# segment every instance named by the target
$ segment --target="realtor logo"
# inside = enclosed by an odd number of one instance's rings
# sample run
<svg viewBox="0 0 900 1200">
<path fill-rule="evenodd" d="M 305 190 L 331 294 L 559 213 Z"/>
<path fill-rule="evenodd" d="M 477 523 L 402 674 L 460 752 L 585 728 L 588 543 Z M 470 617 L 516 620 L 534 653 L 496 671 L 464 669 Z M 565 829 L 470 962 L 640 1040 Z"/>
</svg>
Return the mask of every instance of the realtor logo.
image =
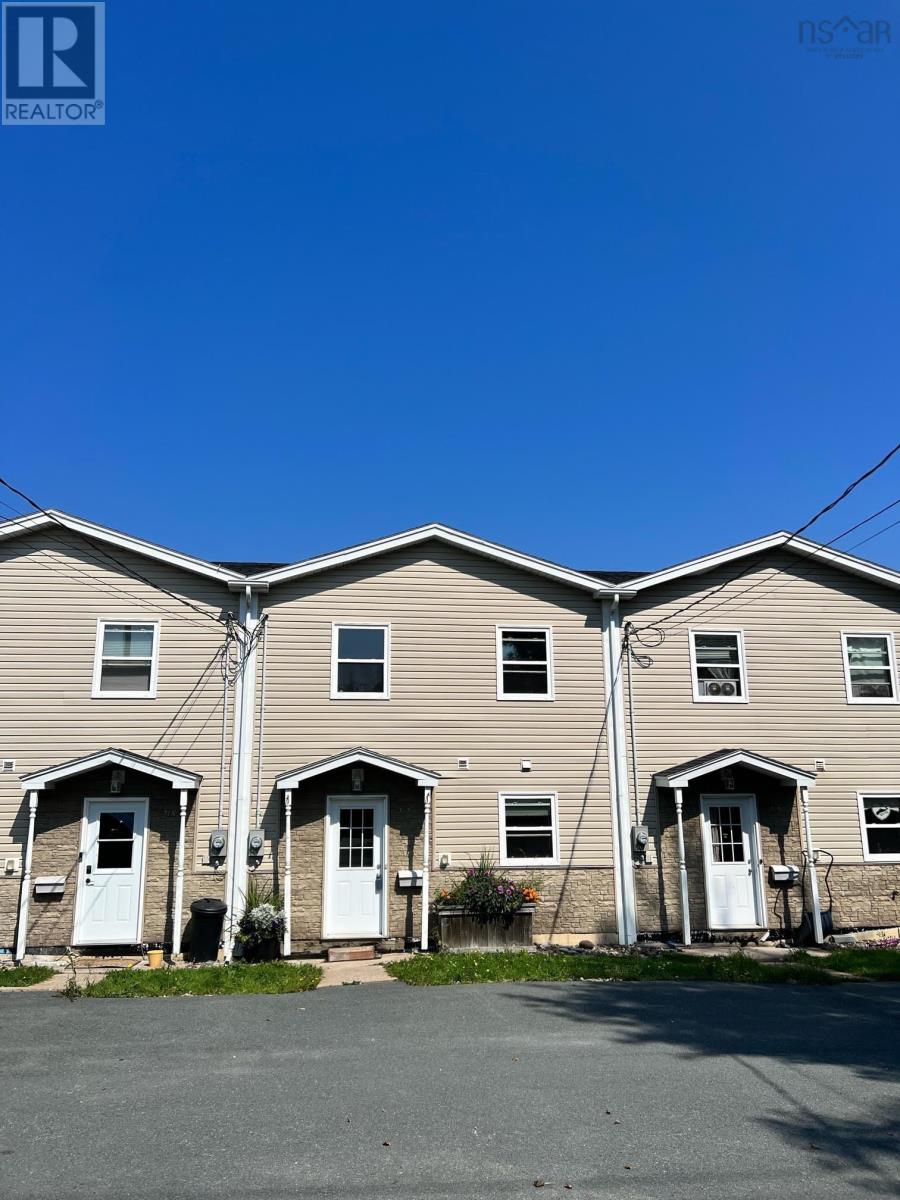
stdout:
<svg viewBox="0 0 900 1200">
<path fill-rule="evenodd" d="M 105 116 L 104 3 L 49 4 L 4 2 L 2 6 L 2 124 L 7 125 L 104 125 Z"/>
</svg>

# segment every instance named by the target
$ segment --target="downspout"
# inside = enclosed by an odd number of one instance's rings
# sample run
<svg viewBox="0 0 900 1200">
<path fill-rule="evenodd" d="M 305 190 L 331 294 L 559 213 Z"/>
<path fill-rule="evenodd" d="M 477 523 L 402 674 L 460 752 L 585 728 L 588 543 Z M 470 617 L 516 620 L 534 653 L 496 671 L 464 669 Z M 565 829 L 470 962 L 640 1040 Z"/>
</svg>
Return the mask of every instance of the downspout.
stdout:
<svg viewBox="0 0 900 1200">
<path fill-rule="evenodd" d="M 283 792 L 285 832 L 284 864 L 283 902 L 284 906 L 284 931 L 283 954 L 285 958 L 289 958 L 291 954 L 291 923 L 292 889 L 292 792 L 289 788 Z"/>
<path fill-rule="evenodd" d="M 431 852 L 430 845 L 432 797 L 433 791 L 432 786 L 425 786 L 424 791 L 424 815 L 422 904 L 420 950 L 427 951 L 429 943 L 429 898 L 430 894 L 429 875 Z"/>
<path fill-rule="evenodd" d="M 637 929 L 634 875 L 630 838 L 630 814 L 626 741 L 622 688 L 622 646 L 619 622 L 619 593 L 603 601 L 603 625 L 604 629 L 606 716 L 608 731 L 609 763 L 612 798 L 611 806 L 616 890 L 616 905 L 619 942 L 624 945 L 634 944 L 637 939 Z"/>
<path fill-rule="evenodd" d="M 225 960 L 230 961 L 233 955 L 237 923 L 241 914 L 247 890 L 248 858 L 248 844 L 252 786 L 252 765 L 256 672 L 256 649 L 254 643 L 248 654 L 246 648 L 257 625 L 258 597 L 252 585 L 246 584 L 241 593 L 239 618 L 243 629 L 242 666 L 235 685 L 235 704 L 230 819 L 225 901 L 228 906 L 224 940 Z"/>
<path fill-rule="evenodd" d="M 29 793 L 29 820 L 23 868 L 23 876 L 19 902 L 15 960 L 20 963 L 25 955 L 27 939 L 27 929 L 31 888 L 32 866 L 36 815 L 38 804 L 38 792 L 32 789 Z"/>
<path fill-rule="evenodd" d="M 173 959 L 178 957 L 181 951 L 184 877 L 185 869 L 185 844 L 187 797 L 187 790 L 181 789 L 179 799 L 179 835 L 177 849 L 177 865 L 173 911 L 173 932 L 172 953 Z"/>
<path fill-rule="evenodd" d="M 820 900 L 809 809 L 809 790 L 808 785 L 800 784 L 800 792 L 805 848 L 810 889 L 814 941 L 818 945 L 824 941 Z"/>
</svg>

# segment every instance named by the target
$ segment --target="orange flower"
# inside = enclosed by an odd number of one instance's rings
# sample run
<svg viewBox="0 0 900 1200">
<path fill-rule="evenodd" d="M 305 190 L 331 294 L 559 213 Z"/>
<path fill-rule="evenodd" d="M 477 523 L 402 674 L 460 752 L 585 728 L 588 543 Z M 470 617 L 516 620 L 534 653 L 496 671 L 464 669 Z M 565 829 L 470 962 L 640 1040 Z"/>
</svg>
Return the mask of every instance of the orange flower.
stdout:
<svg viewBox="0 0 900 1200">
<path fill-rule="evenodd" d="M 529 903 L 533 903 L 540 900 L 540 896 L 537 890 L 532 887 L 525 887 L 522 894 L 525 901 Z"/>
</svg>

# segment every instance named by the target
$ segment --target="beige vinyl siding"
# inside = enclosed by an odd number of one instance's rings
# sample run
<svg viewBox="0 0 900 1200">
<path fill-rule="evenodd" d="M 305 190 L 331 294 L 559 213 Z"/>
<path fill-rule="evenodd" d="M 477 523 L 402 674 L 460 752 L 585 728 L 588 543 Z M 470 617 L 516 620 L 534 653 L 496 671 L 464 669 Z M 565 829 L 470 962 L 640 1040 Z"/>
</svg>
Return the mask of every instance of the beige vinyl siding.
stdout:
<svg viewBox="0 0 900 1200">
<path fill-rule="evenodd" d="M 197 858 L 217 815 L 223 686 L 216 656 L 223 642 L 224 628 L 191 611 L 152 586 L 131 577 L 67 530 L 34 532 L 0 543 L 0 757 L 15 759 L 15 774 L 0 774 L 0 856 L 21 856 L 28 818 L 19 776 L 113 745 L 203 774 L 204 779 L 191 818 L 201 837 Z M 91 698 L 98 619 L 159 620 L 161 624 L 157 698 Z M 217 617 L 234 603 L 225 586 L 124 551 L 110 551 L 128 567 Z"/>
<path fill-rule="evenodd" d="M 499 850 L 498 792 L 558 792 L 562 863 L 609 865 L 612 856 L 606 736 L 601 733 L 604 709 L 600 602 L 575 589 L 435 542 L 275 586 L 263 601 L 269 614 L 267 688 L 263 788 L 268 838 L 277 836 L 281 813 L 272 785 L 277 774 L 356 745 L 424 766 L 443 775 L 434 797 L 434 856 L 451 853 L 454 866 L 466 865 L 486 849 L 496 857 Z M 387 700 L 330 699 L 332 623 L 391 623 L 391 698 Z M 552 625 L 556 700 L 497 701 L 496 625 Z M 535 762 L 531 774 L 519 770 L 523 757 Z M 459 757 L 470 758 L 470 770 L 458 770 Z"/>
<path fill-rule="evenodd" d="M 651 780 L 654 772 L 726 746 L 751 749 L 812 771 L 817 757 L 827 763 L 810 795 L 815 843 L 834 854 L 838 863 L 863 861 L 856 791 L 900 789 L 900 704 L 848 704 L 845 684 L 841 630 L 894 632 L 895 645 L 900 637 L 900 592 L 784 550 L 758 555 L 741 578 L 667 625 L 664 645 L 650 651 L 652 667 L 633 670 L 639 771 L 639 808 L 655 827 Z M 721 704 L 694 702 L 688 636 L 691 629 L 743 631 L 749 704 Z M 624 617 L 639 626 L 657 621 L 732 578 L 745 562 L 656 587 L 624 604 Z"/>
</svg>

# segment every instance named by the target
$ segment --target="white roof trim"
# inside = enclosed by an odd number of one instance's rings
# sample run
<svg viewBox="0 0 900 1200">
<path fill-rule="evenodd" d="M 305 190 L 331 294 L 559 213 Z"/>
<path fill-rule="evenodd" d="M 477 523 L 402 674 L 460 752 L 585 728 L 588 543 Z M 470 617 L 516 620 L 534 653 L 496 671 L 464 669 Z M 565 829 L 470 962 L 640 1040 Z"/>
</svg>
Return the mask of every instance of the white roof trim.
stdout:
<svg viewBox="0 0 900 1200">
<path fill-rule="evenodd" d="M 900 588 L 900 572 L 801 537 L 792 537 L 788 531 L 779 532 L 737 545 L 718 552 L 672 566 L 629 581 L 628 588 L 635 593 L 690 575 L 702 573 L 751 555 L 783 546 L 801 555 L 807 555 L 859 576 L 877 581 L 891 587 Z"/>
<path fill-rule="evenodd" d="M 318 556 L 250 577 L 252 582 L 266 582 L 274 584 L 324 571 L 373 556 L 419 544 L 431 539 L 559 581 L 590 592 L 594 595 L 630 594 L 631 586 L 618 587 L 605 581 L 536 557 L 528 555 L 437 523 L 424 526 L 328 554 Z"/>
<path fill-rule="evenodd" d="M 745 751 L 732 751 L 715 758 L 709 758 L 682 772 L 658 773 L 653 776 L 656 787 L 684 788 L 694 779 L 736 765 L 744 765 L 764 773 L 810 787 L 815 786 L 816 778 L 814 774 L 792 769 L 785 764 L 777 763 L 764 756 Z"/>
<path fill-rule="evenodd" d="M 275 781 L 275 785 L 278 790 L 286 790 L 295 788 L 303 781 L 344 767 L 361 763 L 415 779 L 419 786 L 435 787 L 441 778 L 439 774 L 425 770 L 417 766 L 363 749 L 354 749 L 308 765 L 291 772 L 278 776 Z"/>
<path fill-rule="evenodd" d="M 167 781 L 173 788 L 191 790 L 196 789 L 202 780 L 201 775 L 171 767 L 164 763 L 119 749 L 110 748 L 79 759 L 72 760 L 22 777 L 21 786 L 24 791 L 43 790 L 58 781 L 93 770 L 108 764 L 129 769 Z"/>
<path fill-rule="evenodd" d="M 60 525 L 86 537 L 197 574 L 226 583 L 245 578 L 236 572 L 190 556 L 53 509 L 47 509 L 48 516 L 40 512 L 0 523 L 0 540 L 15 537 L 33 530 Z"/>
</svg>

